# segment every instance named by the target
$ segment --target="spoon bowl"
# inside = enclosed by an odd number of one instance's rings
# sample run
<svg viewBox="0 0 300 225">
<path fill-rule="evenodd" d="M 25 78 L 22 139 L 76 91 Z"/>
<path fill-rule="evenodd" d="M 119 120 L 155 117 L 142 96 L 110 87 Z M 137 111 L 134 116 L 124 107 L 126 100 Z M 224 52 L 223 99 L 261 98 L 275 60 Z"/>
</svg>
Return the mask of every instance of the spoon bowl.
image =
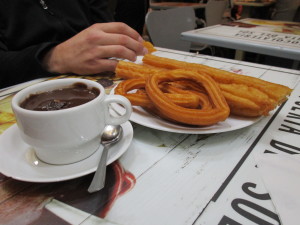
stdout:
<svg viewBox="0 0 300 225">
<path fill-rule="evenodd" d="M 88 189 L 88 192 L 91 193 L 101 190 L 104 186 L 105 185 L 106 169 L 107 157 L 109 146 L 118 142 L 121 138 L 123 133 L 123 128 L 119 125 L 107 125 L 104 129 L 103 133 L 101 137 L 101 143 L 104 147 L 103 150 L 97 169 L 95 173 L 92 181 Z"/>
<path fill-rule="evenodd" d="M 104 145 L 112 144 L 117 142 L 121 138 L 123 129 L 122 128 L 120 125 L 107 125 L 104 129 L 103 133 L 101 137 L 101 144 Z"/>
</svg>

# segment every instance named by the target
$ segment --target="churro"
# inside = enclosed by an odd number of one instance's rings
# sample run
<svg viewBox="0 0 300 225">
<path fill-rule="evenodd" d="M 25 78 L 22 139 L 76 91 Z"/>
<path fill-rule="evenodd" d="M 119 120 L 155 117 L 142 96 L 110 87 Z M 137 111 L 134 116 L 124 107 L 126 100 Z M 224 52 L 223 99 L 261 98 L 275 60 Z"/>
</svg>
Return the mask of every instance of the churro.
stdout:
<svg viewBox="0 0 300 225">
<path fill-rule="evenodd" d="M 148 54 L 143 57 L 143 62 L 147 65 L 151 65 L 159 68 L 172 69 L 183 69 L 196 70 L 205 73 L 213 78 L 216 82 L 226 84 L 231 84 L 233 83 L 238 84 L 242 84 L 246 85 L 250 87 L 256 88 L 269 96 L 269 98 L 273 99 L 275 103 L 279 104 L 286 100 L 287 96 L 291 94 L 291 89 L 285 86 L 278 84 L 273 83 L 257 78 L 244 75 L 241 75 L 222 70 L 211 67 L 204 65 L 193 63 L 189 63 L 172 59 L 160 57 L 153 55 Z"/>
<path fill-rule="evenodd" d="M 172 70 L 177 69 L 193 70 L 204 73 L 214 79 L 219 85 L 225 98 L 229 105 L 231 110 L 231 113 L 237 115 L 251 117 L 255 116 L 268 115 L 269 112 L 285 101 L 290 94 L 292 89 L 282 85 L 269 82 L 258 78 L 237 74 L 203 65 L 194 63 L 189 63 L 171 59 L 150 55 L 145 55 L 143 59 L 144 64 L 148 66 L 150 65 L 154 67 Z"/>
<path fill-rule="evenodd" d="M 192 125 L 211 125 L 224 120 L 228 117 L 230 111 L 226 101 L 221 92 L 218 86 L 214 80 L 208 76 L 204 74 L 198 73 L 194 71 L 180 70 L 172 70 L 168 71 L 163 71 L 159 73 L 156 73 L 146 78 L 146 91 L 149 97 L 156 108 L 163 116 L 177 122 Z M 189 109 L 178 106 L 171 102 L 164 94 L 159 88 L 159 84 L 164 82 L 175 81 L 179 80 L 190 80 L 204 87 L 208 94 L 210 98 L 213 105 L 212 109 Z"/>
<path fill-rule="evenodd" d="M 159 73 L 165 73 L 165 71 L 173 71 L 179 69 L 186 71 L 193 71 L 199 74 L 204 74 L 212 78 L 218 85 L 221 90 L 221 92 L 230 108 L 230 113 L 238 116 L 253 117 L 266 115 L 287 99 L 287 98 L 293 90 L 285 86 L 269 82 L 258 78 L 237 74 L 203 65 L 194 63 L 189 63 L 172 59 L 164 58 L 149 54 L 146 54 L 143 58 L 143 65 L 138 65 L 134 63 L 121 61 L 119 63 L 116 70 L 116 75 L 124 79 L 139 78 L 147 79 L 154 74 Z M 200 103 L 198 108 L 207 109 L 211 108 L 211 100 L 203 86 L 197 84 L 186 79 L 183 79 L 178 81 L 173 80 L 164 84 L 164 92 L 173 93 L 171 94 L 179 93 L 183 94 L 185 90 L 188 91 L 184 94 L 194 95 L 192 94 L 198 95 Z M 160 88 L 163 86 L 160 83 Z"/>
<path fill-rule="evenodd" d="M 145 88 L 146 82 L 144 78 L 140 78 L 136 79 L 131 79 L 120 82 L 116 88 L 115 89 L 115 94 L 122 95 L 127 98 L 128 98 L 132 105 L 137 106 L 146 107 L 148 108 L 153 106 L 152 102 L 149 98 L 144 88 Z M 173 102 L 173 103 L 182 107 L 191 108 L 195 108 L 199 107 L 201 99 L 196 95 L 192 95 L 188 93 L 176 93 L 172 92 L 174 93 L 164 93 L 165 96 Z M 133 90 L 135 90 L 136 89 L 137 90 L 133 93 L 128 93 Z"/>
</svg>

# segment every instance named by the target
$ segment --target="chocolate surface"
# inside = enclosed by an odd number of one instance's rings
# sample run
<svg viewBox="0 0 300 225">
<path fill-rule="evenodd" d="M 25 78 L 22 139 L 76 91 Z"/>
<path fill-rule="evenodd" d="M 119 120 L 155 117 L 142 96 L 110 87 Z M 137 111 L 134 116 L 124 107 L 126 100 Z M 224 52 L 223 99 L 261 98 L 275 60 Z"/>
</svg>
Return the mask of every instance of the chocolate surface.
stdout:
<svg viewBox="0 0 300 225">
<path fill-rule="evenodd" d="M 96 88 L 88 88 L 85 84 L 81 83 L 76 83 L 71 86 L 46 92 L 39 93 L 31 95 L 20 104 L 21 107 L 25 109 L 37 111 L 51 111 L 64 109 L 71 108 L 76 106 L 81 105 L 90 101 L 97 97 L 100 93 L 100 90 Z"/>
</svg>

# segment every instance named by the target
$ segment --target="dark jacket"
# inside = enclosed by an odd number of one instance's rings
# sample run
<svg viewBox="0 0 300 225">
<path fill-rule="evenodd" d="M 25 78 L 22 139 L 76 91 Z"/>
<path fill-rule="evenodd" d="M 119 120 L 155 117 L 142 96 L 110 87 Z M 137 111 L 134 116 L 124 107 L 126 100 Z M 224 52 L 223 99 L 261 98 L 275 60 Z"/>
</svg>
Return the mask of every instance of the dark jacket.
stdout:
<svg viewBox="0 0 300 225">
<path fill-rule="evenodd" d="M 97 22 L 105 22 L 112 21 L 112 17 L 107 8 L 107 0 L 0 0 L 0 88 L 6 87 L 11 85 L 40 77 L 50 76 L 53 75 L 43 69 L 41 65 L 41 59 L 46 51 L 53 46 L 73 36 L 82 30 Z"/>
</svg>

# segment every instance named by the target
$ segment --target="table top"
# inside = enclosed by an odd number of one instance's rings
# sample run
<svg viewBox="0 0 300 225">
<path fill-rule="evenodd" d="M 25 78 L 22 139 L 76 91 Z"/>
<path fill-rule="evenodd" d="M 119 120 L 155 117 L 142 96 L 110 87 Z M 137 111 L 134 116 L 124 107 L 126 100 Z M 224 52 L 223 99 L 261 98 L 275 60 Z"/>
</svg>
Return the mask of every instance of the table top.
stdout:
<svg viewBox="0 0 300 225">
<path fill-rule="evenodd" d="M 196 9 L 199 8 L 205 8 L 206 4 L 204 3 L 197 3 L 179 2 L 154 2 L 150 3 L 150 8 L 156 10 L 169 9 L 179 7 L 192 7 Z"/>
<path fill-rule="evenodd" d="M 265 7 L 270 6 L 276 3 L 276 1 L 274 0 L 268 0 L 256 1 L 258 0 L 252 1 L 247 1 L 239 0 L 235 0 L 234 3 L 234 5 L 240 5 L 248 7 Z"/>
<path fill-rule="evenodd" d="M 0 173 L 0 220 L 2 224 L 50 224 L 79 224 L 91 224 L 148 225 L 181 225 L 204 224 L 224 224 L 229 221 L 244 224 L 257 224 L 263 221 L 271 221 L 275 224 L 280 224 L 276 208 L 268 193 L 267 189 L 258 170 L 254 155 L 262 154 L 266 151 L 272 152 L 279 156 L 285 156 L 287 151 L 296 153 L 299 148 L 299 122 L 292 114 L 295 108 L 299 108 L 300 72 L 293 70 L 237 61 L 158 48 L 158 52 L 152 53 L 160 56 L 190 62 L 199 63 L 232 72 L 239 73 L 288 86 L 294 90 L 288 101 L 265 117 L 248 127 L 224 133 L 198 134 L 172 133 L 145 127 L 136 123 L 132 123 L 134 134 L 133 140 L 127 151 L 116 161 L 108 166 L 107 185 L 102 191 L 92 194 L 88 194 L 87 189 L 94 174 L 89 174 L 78 178 L 57 182 L 39 183 L 19 181 L 23 178 L 12 179 Z M 32 83 L 26 83 L 0 91 L 0 150 L 5 142 L 1 137 L 7 137 L 15 123 L 10 104 L 13 93 Z M 104 77 L 85 77 L 108 84 L 106 88 L 108 94 L 118 79 L 111 75 Z M 292 126 L 295 133 L 283 131 Z M 12 142 L 19 142 L 12 137 Z M 253 211 L 256 216 L 252 216 Z"/>
<path fill-rule="evenodd" d="M 269 20 L 263 20 L 247 18 L 242 20 L 203 28 L 189 31 L 181 33 L 182 39 L 206 44 L 252 52 L 297 60 L 300 60 L 300 23 L 294 22 L 275 21 Z"/>
</svg>

